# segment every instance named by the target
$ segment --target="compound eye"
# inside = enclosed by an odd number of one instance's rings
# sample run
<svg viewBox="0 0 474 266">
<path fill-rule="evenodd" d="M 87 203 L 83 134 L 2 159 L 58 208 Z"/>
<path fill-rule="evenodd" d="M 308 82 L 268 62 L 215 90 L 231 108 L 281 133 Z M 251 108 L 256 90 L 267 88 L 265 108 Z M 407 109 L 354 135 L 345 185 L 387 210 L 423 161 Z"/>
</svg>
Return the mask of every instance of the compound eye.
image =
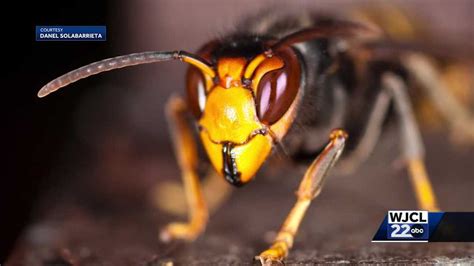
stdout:
<svg viewBox="0 0 474 266">
<path fill-rule="evenodd" d="M 206 82 L 203 75 L 200 70 L 194 67 L 190 67 L 187 73 L 186 81 L 187 95 L 187 100 L 192 112 L 196 118 L 200 117 L 204 109 L 206 101 Z"/>
<path fill-rule="evenodd" d="M 294 84 L 289 83 L 290 80 L 285 68 L 273 71 L 272 71 L 264 75 L 260 81 L 257 90 L 257 113 L 261 122 L 266 124 L 271 125 L 278 121 L 286 112 L 289 108 L 295 97 L 298 88 L 293 88 Z"/>
</svg>

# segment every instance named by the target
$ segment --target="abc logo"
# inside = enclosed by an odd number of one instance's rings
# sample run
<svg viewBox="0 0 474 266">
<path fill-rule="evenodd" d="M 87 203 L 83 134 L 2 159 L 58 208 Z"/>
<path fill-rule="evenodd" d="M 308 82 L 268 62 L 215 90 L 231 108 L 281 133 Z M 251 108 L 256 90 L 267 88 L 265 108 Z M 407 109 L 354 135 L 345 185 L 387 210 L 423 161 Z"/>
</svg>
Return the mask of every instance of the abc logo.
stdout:
<svg viewBox="0 0 474 266">
<path fill-rule="evenodd" d="M 410 234 L 415 238 L 419 238 L 423 236 L 424 235 L 424 231 L 425 229 L 423 225 L 419 224 L 413 224 L 410 230 Z"/>
</svg>

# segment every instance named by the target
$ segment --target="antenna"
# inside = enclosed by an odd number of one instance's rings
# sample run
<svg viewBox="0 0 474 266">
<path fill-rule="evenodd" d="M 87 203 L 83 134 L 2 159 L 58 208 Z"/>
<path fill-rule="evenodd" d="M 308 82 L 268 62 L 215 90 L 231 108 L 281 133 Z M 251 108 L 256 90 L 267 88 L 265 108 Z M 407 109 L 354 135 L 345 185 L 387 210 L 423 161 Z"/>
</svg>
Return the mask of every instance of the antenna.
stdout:
<svg viewBox="0 0 474 266">
<path fill-rule="evenodd" d="M 47 96 L 47 95 L 81 79 L 104 72 L 126 67 L 130 66 L 175 60 L 180 60 L 195 66 L 205 73 L 209 75 L 213 78 L 215 76 L 215 72 L 206 60 L 196 55 L 183 51 L 150 51 L 146 52 L 134 53 L 106 59 L 89 64 L 69 72 L 51 81 L 41 88 L 37 95 L 41 98 Z"/>
</svg>

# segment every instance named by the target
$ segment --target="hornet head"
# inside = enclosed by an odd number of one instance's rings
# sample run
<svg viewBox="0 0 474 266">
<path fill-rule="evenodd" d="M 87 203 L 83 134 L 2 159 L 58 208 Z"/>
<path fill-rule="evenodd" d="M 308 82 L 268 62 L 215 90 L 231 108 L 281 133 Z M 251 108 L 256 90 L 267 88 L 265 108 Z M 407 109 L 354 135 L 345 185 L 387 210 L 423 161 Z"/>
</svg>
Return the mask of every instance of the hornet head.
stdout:
<svg viewBox="0 0 474 266">
<path fill-rule="evenodd" d="M 187 74 L 187 81 L 188 103 L 197 120 L 201 140 L 213 166 L 229 183 L 238 186 L 242 185 L 250 181 L 271 152 L 273 143 L 281 139 L 291 124 L 296 107 L 300 82 L 300 67 L 295 54 L 291 48 L 282 49 L 275 53 L 259 49 L 251 49 L 260 53 L 248 55 L 248 49 L 237 48 L 233 51 L 228 48 L 213 44 L 202 49 L 200 55 L 210 61 L 215 74 L 212 76 L 195 66 L 191 66 Z M 247 51 L 247 54 L 239 53 L 237 51 Z"/>
</svg>

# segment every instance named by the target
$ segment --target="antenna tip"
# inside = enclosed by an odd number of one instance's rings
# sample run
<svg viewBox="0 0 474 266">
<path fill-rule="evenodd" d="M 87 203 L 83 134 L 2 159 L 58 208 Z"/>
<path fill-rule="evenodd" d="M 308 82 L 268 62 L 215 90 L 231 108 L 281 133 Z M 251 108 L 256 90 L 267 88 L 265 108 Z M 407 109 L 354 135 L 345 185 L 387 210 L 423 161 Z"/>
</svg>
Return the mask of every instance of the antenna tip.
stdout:
<svg viewBox="0 0 474 266">
<path fill-rule="evenodd" d="M 38 91 L 37 96 L 37 97 L 42 98 L 46 96 L 50 93 L 46 87 L 46 86 L 42 88 Z"/>
</svg>

